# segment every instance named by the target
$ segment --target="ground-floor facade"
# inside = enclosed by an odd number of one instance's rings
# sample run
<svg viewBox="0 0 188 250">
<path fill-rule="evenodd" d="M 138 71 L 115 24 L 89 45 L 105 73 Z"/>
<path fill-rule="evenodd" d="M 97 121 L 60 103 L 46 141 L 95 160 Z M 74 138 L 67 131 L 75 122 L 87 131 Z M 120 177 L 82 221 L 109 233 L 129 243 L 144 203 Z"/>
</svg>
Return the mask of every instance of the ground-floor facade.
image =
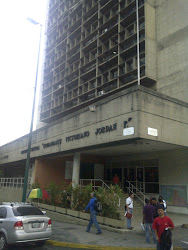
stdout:
<svg viewBox="0 0 188 250">
<path fill-rule="evenodd" d="M 134 186 L 135 192 L 140 191 L 150 196 L 157 196 L 161 193 L 167 201 L 169 210 L 181 213 L 188 214 L 188 105 L 175 99 L 160 94 L 142 87 L 134 87 L 123 91 L 96 103 L 95 109 L 85 108 L 58 121 L 37 130 L 33 133 L 32 139 L 30 177 L 31 182 L 39 182 L 41 186 L 46 186 L 52 181 L 59 184 L 63 181 L 74 185 L 78 185 L 85 180 L 101 180 L 109 186 L 112 182 L 113 178 L 115 174 L 119 176 L 119 184 L 123 191 L 127 193 L 127 188 L 130 184 Z M 27 153 L 27 144 L 28 136 L 24 136 L 0 148 L 0 178 L 24 177 L 25 161 Z"/>
</svg>

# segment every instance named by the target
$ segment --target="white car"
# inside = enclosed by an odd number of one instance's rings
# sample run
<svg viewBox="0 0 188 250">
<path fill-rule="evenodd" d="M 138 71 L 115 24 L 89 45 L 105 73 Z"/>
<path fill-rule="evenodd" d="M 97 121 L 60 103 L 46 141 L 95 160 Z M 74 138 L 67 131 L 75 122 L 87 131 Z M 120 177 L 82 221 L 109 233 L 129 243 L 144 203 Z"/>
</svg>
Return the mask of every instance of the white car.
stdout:
<svg viewBox="0 0 188 250">
<path fill-rule="evenodd" d="M 26 203 L 16 203 L 3 203 L 0 206 L 0 250 L 6 249 L 8 245 L 19 243 L 34 242 L 38 247 L 42 247 L 45 243 L 46 240 L 50 239 L 51 235 L 52 235 L 51 222 L 50 218 L 45 215 L 40 209 L 30 204 Z"/>
</svg>

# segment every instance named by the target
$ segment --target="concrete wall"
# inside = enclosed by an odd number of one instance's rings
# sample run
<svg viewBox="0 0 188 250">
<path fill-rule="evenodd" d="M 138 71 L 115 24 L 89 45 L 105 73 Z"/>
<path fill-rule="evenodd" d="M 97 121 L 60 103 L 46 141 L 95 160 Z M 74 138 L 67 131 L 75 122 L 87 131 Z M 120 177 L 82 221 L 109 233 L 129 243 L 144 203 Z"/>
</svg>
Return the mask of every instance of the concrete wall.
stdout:
<svg viewBox="0 0 188 250">
<path fill-rule="evenodd" d="M 40 183 L 40 187 L 43 188 L 46 186 L 47 186 L 52 182 L 56 183 L 58 185 L 62 183 L 62 181 L 64 181 L 68 183 L 72 180 L 65 180 L 65 172 L 66 160 L 73 161 L 73 159 L 71 158 L 56 158 L 54 159 L 37 159 L 35 165 L 35 176 L 34 180 Z"/>
<path fill-rule="evenodd" d="M 149 78 L 156 80 L 156 57 L 156 33 L 155 12 L 155 8 L 150 5 L 151 4 L 145 3 L 145 45 L 146 49 L 145 54 L 146 74 Z"/>
<path fill-rule="evenodd" d="M 160 184 L 163 185 L 174 185 L 178 184 L 187 185 L 188 183 L 188 149 L 184 149 L 182 150 L 177 150 L 162 152 L 161 151 L 159 160 L 160 174 Z M 171 166 L 168 168 L 164 167 L 166 166 Z M 180 175 L 176 174 L 178 173 L 182 173 Z"/>
<path fill-rule="evenodd" d="M 59 121 L 38 130 L 33 133 L 32 147 L 40 147 L 40 149 L 31 152 L 31 158 L 47 155 L 60 152 L 73 152 L 73 150 L 78 150 L 82 148 L 86 148 L 92 146 L 98 146 L 105 143 L 124 142 L 131 139 L 138 138 L 144 138 L 160 142 L 171 143 L 182 146 L 188 146 L 188 137 L 183 135 L 188 134 L 188 106 L 187 104 L 172 98 L 160 94 L 141 86 L 136 86 L 118 93 L 113 96 L 101 101 L 96 104 L 97 108 L 96 112 L 91 112 L 86 108 Z M 26 153 L 21 155 L 21 151 L 27 149 L 27 136 L 25 136 L 0 148 L 0 164 L 21 160 L 26 158 Z M 130 124 L 135 130 L 134 135 L 123 136 L 124 121 L 127 121 L 130 116 L 132 119 Z M 115 130 L 109 132 L 96 135 L 96 129 L 112 125 L 117 124 Z M 78 140 L 67 141 L 67 137 L 86 132 L 87 130 L 89 132 L 89 136 Z M 147 133 L 147 128 L 149 127 L 158 129 L 159 134 L 158 137 L 150 136 Z M 62 143 L 48 147 L 44 147 L 44 144 L 56 141 L 61 139 Z M 3 158 L 7 156 L 8 154 L 8 158 Z"/>
<path fill-rule="evenodd" d="M 22 189 L 10 188 L 1 187 L 0 190 L 0 202 L 21 202 L 22 200 L 22 195 L 23 191 Z M 28 189 L 28 191 L 27 194 L 29 191 Z M 29 199 L 28 201 L 30 201 Z"/>
<path fill-rule="evenodd" d="M 157 45 L 157 86 L 157 91 L 161 92 L 168 95 L 187 102 L 188 100 L 188 48 L 188 20 L 187 16 L 188 10 L 188 4 L 187 0 L 156 0 L 156 23 Z"/>
<path fill-rule="evenodd" d="M 164 99 L 154 94 L 148 96 L 146 92 L 142 92 L 138 104 L 141 110 L 138 114 L 139 123 L 139 137 L 151 139 L 151 136 L 146 134 L 147 128 L 149 126 L 158 129 L 158 137 L 151 140 L 154 140 L 181 145 L 188 146 L 188 131 L 188 112 L 187 108 L 184 109 L 182 106 L 187 107 L 187 105 L 184 106 L 178 105 L 176 101 L 174 102 L 166 97 L 164 95 Z"/>
<path fill-rule="evenodd" d="M 182 196 L 186 196 L 187 193 L 187 206 L 172 206 L 168 206 L 168 211 L 171 212 L 186 214 L 188 215 L 188 149 L 183 149 L 185 150 L 175 150 L 171 151 L 163 152 L 160 153 L 159 162 L 159 174 L 160 186 L 166 186 L 168 191 L 169 187 L 175 186 L 173 194 L 171 196 L 172 201 L 175 205 L 182 201 Z M 184 188 L 182 192 L 178 194 L 178 188 Z"/>
</svg>

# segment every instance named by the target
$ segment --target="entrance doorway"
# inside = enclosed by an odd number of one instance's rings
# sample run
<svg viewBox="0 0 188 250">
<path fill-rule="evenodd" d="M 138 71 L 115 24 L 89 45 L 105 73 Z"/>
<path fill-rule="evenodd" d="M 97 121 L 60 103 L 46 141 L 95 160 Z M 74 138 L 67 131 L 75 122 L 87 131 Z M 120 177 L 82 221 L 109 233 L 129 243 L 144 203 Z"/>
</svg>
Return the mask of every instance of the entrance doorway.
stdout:
<svg viewBox="0 0 188 250">
<path fill-rule="evenodd" d="M 135 191 L 138 190 L 143 193 L 159 193 L 159 178 L 158 167 L 145 167 L 135 166 L 137 167 L 125 168 L 123 169 L 125 183 L 124 187 L 124 191 L 127 192 L 128 183 L 126 182 L 128 181 L 137 188 L 135 188 Z"/>
<path fill-rule="evenodd" d="M 136 187 L 140 192 L 145 193 L 145 174 L 144 167 L 136 167 Z"/>
<path fill-rule="evenodd" d="M 122 161 L 124 160 L 117 162 L 113 161 L 108 164 L 106 171 L 107 175 L 107 179 L 109 182 L 116 172 L 120 178 L 121 184 L 121 188 L 127 193 L 128 183 L 129 182 L 136 187 L 134 191 L 138 190 L 144 193 L 159 193 L 159 178 L 158 165 L 157 160 L 149 160 L 127 161 Z M 114 169 L 113 166 L 117 166 Z M 111 174 L 111 178 L 108 177 L 110 177 L 110 172 Z"/>
</svg>

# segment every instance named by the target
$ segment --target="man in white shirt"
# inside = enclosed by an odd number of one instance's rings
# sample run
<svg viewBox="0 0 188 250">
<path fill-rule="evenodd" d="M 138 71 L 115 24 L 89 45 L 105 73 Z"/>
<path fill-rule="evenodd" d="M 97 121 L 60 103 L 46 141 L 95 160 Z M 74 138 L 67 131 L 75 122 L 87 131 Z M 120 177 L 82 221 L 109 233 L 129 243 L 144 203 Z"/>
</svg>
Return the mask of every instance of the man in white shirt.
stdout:
<svg viewBox="0 0 188 250">
<path fill-rule="evenodd" d="M 131 226 L 131 218 L 129 218 L 128 214 L 133 214 L 133 201 L 134 195 L 133 193 L 129 193 L 129 196 L 126 200 L 126 204 L 127 218 L 127 229 L 131 230 L 134 228 L 132 227 Z"/>
</svg>

